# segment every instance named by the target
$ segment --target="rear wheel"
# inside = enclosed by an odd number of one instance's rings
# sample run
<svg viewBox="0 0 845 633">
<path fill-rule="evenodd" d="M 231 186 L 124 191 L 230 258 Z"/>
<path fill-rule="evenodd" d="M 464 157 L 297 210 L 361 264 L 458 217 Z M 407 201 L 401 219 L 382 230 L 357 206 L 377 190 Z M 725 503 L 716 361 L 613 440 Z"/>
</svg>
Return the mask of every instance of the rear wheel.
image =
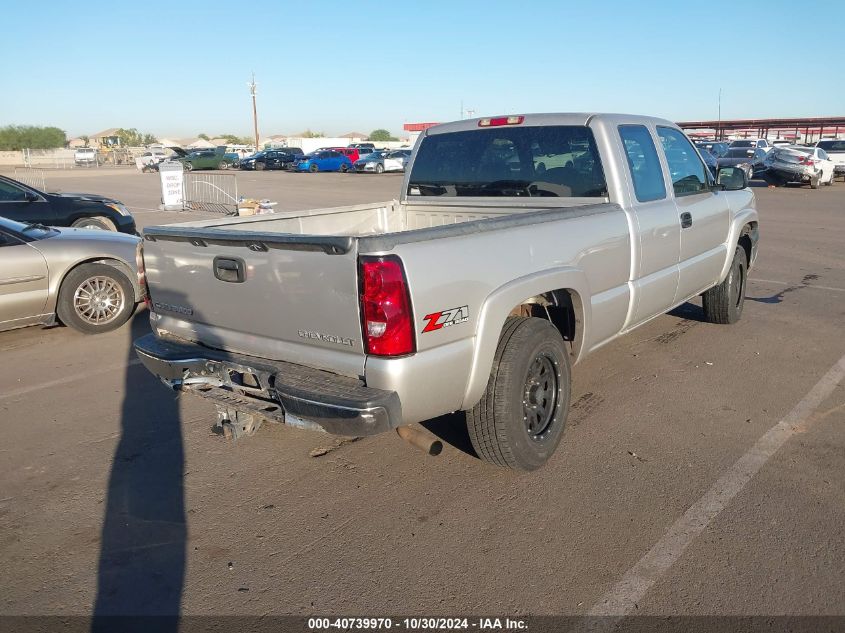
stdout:
<svg viewBox="0 0 845 633">
<path fill-rule="evenodd" d="M 826 186 L 831 186 L 834 184 L 835 172 L 834 170 L 826 183 L 825 182 Z"/>
<path fill-rule="evenodd" d="M 349 170 L 348 165 L 344 164 L 342 164 L 340 168 L 341 173 L 345 173 Z"/>
<path fill-rule="evenodd" d="M 818 189 L 820 184 L 821 177 L 821 173 L 820 173 L 810 178 L 810 185 L 811 189 Z"/>
<path fill-rule="evenodd" d="M 113 221 L 106 217 L 98 216 L 93 216 L 80 219 L 71 224 L 73 228 L 116 231 L 116 227 Z"/>
<path fill-rule="evenodd" d="M 747 263 L 745 249 L 737 245 L 728 275 L 722 283 L 706 291 L 702 296 L 703 311 L 707 322 L 719 324 L 731 324 L 737 322 L 740 318 L 743 310 L 746 288 Z"/>
<path fill-rule="evenodd" d="M 57 314 L 62 323 L 86 334 L 95 334 L 113 330 L 124 324 L 135 309 L 134 291 L 131 282 L 119 269 L 106 264 L 93 263 L 81 265 L 71 270 L 62 282 L 59 292 L 57 304 Z"/>
<path fill-rule="evenodd" d="M 478 404 L 466 413 L 468 431 L 472 444 L 480 458 L 492 464 L 517 470 L 530 471 L 541 467 L 554 452 L 562 437 L 570 402 L 570 370 L 568 353 L 561 335 L 553 325 L 544 319 L 529 317 L 509 317 L 501 333 L 488 384 L 484 394 Z"/>
</svg>

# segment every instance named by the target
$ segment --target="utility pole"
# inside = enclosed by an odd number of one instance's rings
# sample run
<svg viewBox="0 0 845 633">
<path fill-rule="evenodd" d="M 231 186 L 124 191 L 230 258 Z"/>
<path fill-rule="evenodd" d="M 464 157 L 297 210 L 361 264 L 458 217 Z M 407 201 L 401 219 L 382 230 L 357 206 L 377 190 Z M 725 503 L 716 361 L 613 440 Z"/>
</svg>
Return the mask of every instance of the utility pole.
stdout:
<svg viewBox="0 0 845 633">
<path fill-rule="evenodd" d="M 471 108 L 467 108 L 466 111 L 466 115 L 470 118 L 472 118 L 476 111 L 476 110 Z"/>
<path fill-rule="evenodd" d="M 721 93 L 722 89 L 719 87 L 718 100 L 717 137 L 716 141 L 720 141 L 722 137 L 721 128 Z"/>
<path fill-rule="evenodd" d="M 255 150 L 259 152 L 259 137 L 257 117 L 256 96 L 256 91 L 257 85 L 255 81 L 255 75 L 253 71 L 252 76 L 252 81 L 248 85 L 252 99 L 254 126 Z"/>
</svg>

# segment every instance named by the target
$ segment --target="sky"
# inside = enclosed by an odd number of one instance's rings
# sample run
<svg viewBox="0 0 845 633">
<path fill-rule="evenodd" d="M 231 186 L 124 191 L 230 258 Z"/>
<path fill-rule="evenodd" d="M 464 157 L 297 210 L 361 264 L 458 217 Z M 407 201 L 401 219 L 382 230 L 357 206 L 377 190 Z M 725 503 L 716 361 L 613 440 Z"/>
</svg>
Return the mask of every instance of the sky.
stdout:
<svg viewBox="0 0 845 633">
<path fill-rule="evenodd" d="M 75 137 L 113 127 L 135 128 L 161 137 L 182 138 L 201 133 L 252 135 L 252 108 L 247 84 L 254 71 L 257 84 L 260 137 L 312 130 L 334 135 L 384 128 L 401 137 L 404 122 L 452 121 L 472 110 L 475 116 L 532 112 L 604 111 L 654 115 L 677 121 L 717 118 L 721 88 L 721 118 L 824 116 L 845 115 L 845 73 L 836 57 L 841 45 L 817 36 L 823 20 L 839 14 L 838 1 L 805 1 L 797 11 L 794 0 L 681 2 L 611 1 L 509 1 L 288 2 L 284 0 L 141 2 L 42 0 L 4 3 L 4 35 L 0 42 L 0 125 L 54 125 Z"/>
</svg>

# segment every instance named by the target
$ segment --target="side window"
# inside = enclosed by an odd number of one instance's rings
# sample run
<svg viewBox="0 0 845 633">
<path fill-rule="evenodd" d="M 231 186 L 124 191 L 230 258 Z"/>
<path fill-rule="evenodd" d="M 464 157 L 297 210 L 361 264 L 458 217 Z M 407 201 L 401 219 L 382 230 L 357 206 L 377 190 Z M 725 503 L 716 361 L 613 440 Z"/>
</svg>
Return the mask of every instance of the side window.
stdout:
<svg viewBox="0 0 845 633">
<path fill-rule="evenodd" d="M 21 242 L 16 238 L 1 231 L 0 232 L 0 247 L 6 246 L 10 246 L 19 245 Z"/>
<path fill-rule="evenodd" d="M 658 127 L 657 130 L 663 147 L 670 173 L 675 195 L 680 196 L 691 195 L 707 191 L 709 186 L 705 166 L 684 134 L 674 128 Z"/>
<path fill-rule="evenodd" d="M 651 136 L 647 128 L 641 125 L 624 125 L 619 127 L 619 133 L 624 146 L 637 200 L 643 202 L 665 199 L 666 195 L 662 168 Z"/>
<path fill-rule="evenodd" d="M 25 191 L 11 183 L 0 179 L 0 202 L 16 202 L 25 200 Z"/>
<path fill-rule="evenodd" d="M 829 160 L 829 158 L 825 151 L 821 149 L 818 149 L 818 156 L 823 160 Z"/>
</svg>

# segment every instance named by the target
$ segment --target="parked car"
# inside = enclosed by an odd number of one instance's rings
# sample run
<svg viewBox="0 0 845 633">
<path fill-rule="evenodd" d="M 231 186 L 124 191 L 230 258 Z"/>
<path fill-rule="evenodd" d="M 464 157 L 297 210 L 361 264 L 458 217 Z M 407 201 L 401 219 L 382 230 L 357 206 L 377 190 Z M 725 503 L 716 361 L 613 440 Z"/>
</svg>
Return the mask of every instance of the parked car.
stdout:
<svg viewBox="0 0 845 633">
<path fill-rule="evenodd" d="M 735 140 L 731 142 L 728 149 L 761 149 L 768 153 L 772 148 L 772 146 L 767 139 L 741 139 L 739 140 Z"/>
<path fill-rule="evenodd" d="M 348 147 L 352 148 L 363 149 L 367 149 L 373 151 L 375 147 L 374 143 L 370 142 L 360 142 L 356 143 L 351 143 Z"/>
<path fill-rule="evenodd" d="M 58 322 L 90 335 L 113 330 L 126 322 L 143 296 L 136 265 L 140 244 L 139 237 L 109 232 L 68 228 L 57 229 L 35 222 L 21 223 L 0 216 L 0 331 L 33 325 L 49 325 Z"/>
<path fill-rule="evenodd" d="M 392 151 L 384 150 L 379 150 L 367 155 L 355 162 L 355 171 L 361 173 L 381 173 L 391 171 L 404 171 L 405 163 L 410 156 L 412 150 L 396 150 Z"/>
<path fill-rule="evenodd" d="M 708 150 L 703 148 L 696 143 L 696 147 L 699 149 L 699 153 L 702 159 L 707 166 L 714 178 L 716 177 L 718 170 L 718 160 L 716 156 Z"/>
<path fill-rule="evenodd" d="M 766 157 L 764 163 L 766 170 L 763 175 L 767 182 L 776 186 L 782 186 L 788 183 L 794 183 L 809 184 L 812 189 L 817 189 L 822 183 L 829 186 L 834 183 L 835 171 L 834 163 L 823 149 L 815 147 L 790 146 L 772 150 Z"/>
<path fill-rule="evenodd" d="M 793 144 L 793 142 L 788 140 L 783 140 L 779 139 L 771 142 L 772 147 L 775 148 L 780 147 L 789 146 Z"/>
<path fill-rule="evenodd" d="M 350 161 L 354 164 L 360 157 L 360 153 L 358 148 L 352 147 L 335 147 L 330 149 L 336 151 L 348 157 Z"/>
<path fill-rule="evenodd" d="M 834 171 L 836 175 L 845 175 L 845 140 L 825 139 L 816 143 L 816 147 L 822 150 L 826 153 L 829 160 L 833 161 L 834 165 Z"/>
<path fill-rule="evenodd" d="M 727 151 L 729 146 L 728 142 L 713 141 L 697 142 L 696 147 L 709 153 L 718 158 L 724 155 Z"/>
<path fill-rule="evenodd" d="M 243 159 L 239 163 L 240 169 L 249 170 L 259 170 L 288 169 L 295 161 L 303 155 L 302 148 L 286 148 L 288 149 L 265 150 Z"/>
<path fill-rule="evenodd" d="M 523 470 L 537 469 L 551 457 L 562 436 L 570 403 L 570 366 L 610 341 L 695 297 L 703 294 L 703 321 L 734 324 L 742 315 L 747 275 L 757 255 L 758 215 L 743 170 L 724 166 L 715 181 L 682 131 L 670 121 L 648 117 L 583 113 L 526 115 L 463 120 L 426 129 L 419 140 L 398 200 L 278 216 L 237 217 L 146 228 L 143 256 L 152 303 L 153 333 L 134 342 L 143 365 L 169 385 L 217 403 L 222 430 L 236 436 L 252 433 L 264 418 L 341 435 L 362 436 L 397 429 L 402 437 L 421 438 L 408 425 L 464 409 L 470 439 L 479 457 L 493 464 Z"/>
<path fill-rule="evenodd" d="M 99 161 L 96 150 L 92 148 L 84 147 L 76 149 L 74 153 L 74 161 L 77 166 L 81 166 L 83 165 L 88 166 L 97 165 Z"/>
<path fill-rule="evenodd" d="M 128 209 L 123 203 L 107 197 L 94 194 L 72 193 L 46 193 L 5 176 L 0 176 L 0 215 L 21 222 L 38 223 L 50 226 L 70 227 L 116 231 L 134 235 L 136 231 L 135 221 Z"/>
<path fill-rule="evenodd" d="M 295 167 L 296 171 L 308 171 L 312 172 L 325 171 L 336 171 L 347 172 L 353 168 L 352 163 L 347 156 L 333 150 L 324 150 L 305 155 L 296 160 Z"/>
<path fill-rule="evenodd" d="M 185 171 L 208 169 L 215 169 L 226 170 L 238 159 L 236 157 L 228 156 L 224 152 L 217 149 L 196 150 L 183 157 L 176 159 L 182 163 Z"/>
<path fill-rule="evenodd" d="M 763 165 L 763 160 L 767 153 L 761 148 L 741 148 L 737 147 L 728 149 L 726 154 L 716 160 L 717 168 L 728 166 L 733 166 L 742 168 L 749 180 L 754 176 L 756 170 L 760 170 Z"/>
</svg>

